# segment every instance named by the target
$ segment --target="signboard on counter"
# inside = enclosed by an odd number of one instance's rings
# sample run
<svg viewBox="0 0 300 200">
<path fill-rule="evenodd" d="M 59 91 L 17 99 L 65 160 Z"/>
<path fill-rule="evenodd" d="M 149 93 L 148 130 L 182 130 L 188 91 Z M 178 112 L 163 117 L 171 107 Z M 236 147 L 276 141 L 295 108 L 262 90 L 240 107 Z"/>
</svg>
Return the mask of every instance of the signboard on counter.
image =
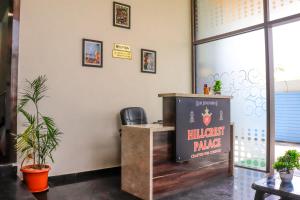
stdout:
<svg viewBox="0 0 300 200">
<path fill-rule="evenodd" d="M 206 98 L 193 98 L 179 97 L 175 99 L 177 108 L 176 113 L 176 161 L 181 162 L 193 159 L 197 159 L 221 153 L 230 152 L 230 99 Z"/>
<path fill-rule="evenodd" d="M 131 60 L 132 59 L 132 55 L 131 48 L 129 45 L 121 44 L 114 44 L 114 48 L 112 54 L 113 58 L 118 58 Z"/>
</svg>

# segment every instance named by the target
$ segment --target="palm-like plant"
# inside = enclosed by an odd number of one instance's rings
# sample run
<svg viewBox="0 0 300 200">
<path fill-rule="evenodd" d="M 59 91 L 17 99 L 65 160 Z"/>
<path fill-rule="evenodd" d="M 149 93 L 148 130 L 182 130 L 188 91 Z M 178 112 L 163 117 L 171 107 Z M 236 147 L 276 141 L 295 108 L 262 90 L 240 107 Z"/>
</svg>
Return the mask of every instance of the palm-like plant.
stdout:
<svg viewBox="0 0 300 200">
<path fill-rule="evenodd" d="M 47 90 L 46 83 L 47 79 L 46 76 L 40 76 L 31 82 L 26 79 L 26 86 L 21 94 L 22 94 L 18 107 L 18 111 L 25 117 L 26 121 L 27 122 L 23 125 L 27 128 L 22 133 L 17 135 L 17 143 L 16 145 L 17 149 L 20 153 L 21 158 L 23 159 L 21 165 L 23 165 L 24 161 L 29 159 L 33 159 L 33 169 L 40 169 L 45 167 L 46 161 L 49 157 L 53 163 L 54 162 L 52 154 L 53 150 L 57 148 L 59 141 L 59 137 L 61 133 L 56 126 L 54 120 L 51 118 L 42 114 L 39 108 L 39 102 L 45 98 L 45 94 Z M 29 104 L 33 105 L 33 110 L 28 111 L 24 108 Z"/>
</svg>

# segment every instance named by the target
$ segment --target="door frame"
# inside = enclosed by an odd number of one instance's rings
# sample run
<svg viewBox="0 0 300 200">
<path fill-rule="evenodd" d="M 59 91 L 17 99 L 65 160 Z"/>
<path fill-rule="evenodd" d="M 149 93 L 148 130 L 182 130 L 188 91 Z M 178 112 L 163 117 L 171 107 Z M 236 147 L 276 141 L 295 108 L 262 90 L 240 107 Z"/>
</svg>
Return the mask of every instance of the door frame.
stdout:
<svg viewBox="0 0 300 200">
<path fill-rule="evenodd" d="M 16 137 L 13 135 L 17 133 L 17 114 L 18 92 L 18 74 L 19 52 L 19 38 L 20 16 L 20 0 L 9 0 L 9 11 L 12 15 L 9 21 L 10 30 L 11 30 L 9 41 L 9 48 L 11 53 L 10 57 L 10 87 L 8 92 L 9 98 L 8 106 L 7 111 L 9 113 L 8 118 L 8 124 L 9 128 L 8 132 L 11 134 L 8 134 L 8 163 L 6 164 L 16 163 L 17 159 L 17 154 L 15 148 L 16 141 Z"/>
</svg>

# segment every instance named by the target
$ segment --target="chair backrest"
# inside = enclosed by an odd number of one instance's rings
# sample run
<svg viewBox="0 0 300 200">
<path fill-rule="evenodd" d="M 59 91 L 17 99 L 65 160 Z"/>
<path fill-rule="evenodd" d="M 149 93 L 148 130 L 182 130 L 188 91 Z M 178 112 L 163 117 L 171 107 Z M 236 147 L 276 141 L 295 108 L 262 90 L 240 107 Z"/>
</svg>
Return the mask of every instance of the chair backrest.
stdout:
<svg viewBox="0 0 300 200">
<path fill-rule="evenodd" d="M 128 107 L 130 108 L 125 108 L 120 111 L 120 114 L 122 125 L 132 125 L 143 124 L 147 124 L 147 117 L 144 109 L 140 107 Z"/>
</svg>

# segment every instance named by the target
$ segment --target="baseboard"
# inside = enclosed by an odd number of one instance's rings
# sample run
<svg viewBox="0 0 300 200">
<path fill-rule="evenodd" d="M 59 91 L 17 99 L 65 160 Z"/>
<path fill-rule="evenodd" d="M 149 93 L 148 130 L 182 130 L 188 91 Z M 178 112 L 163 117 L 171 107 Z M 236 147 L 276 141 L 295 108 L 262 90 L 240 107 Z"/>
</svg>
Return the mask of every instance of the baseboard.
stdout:
<svg viewBox="0 0 300 200">
<path fill-rule="evenodd" d="M 0 165 L 0 179 L 5 178 L 15 178 L 17 175 L 17 166 L 14 164 L 9 164 L 5 165 Z"/>
<path fill-rule="evenodd" d="M 121 173 L 121 167 L 115 167 L 113 168 L 103 169 L 90 171 L 75 173 L 49 177 L 49 185 L 53 187 L 61 185 L 65 185 L 74 183 L 86 181 L 95 179 L 107 176 L 116 175 L 120 175 Z"/>
</svg>

